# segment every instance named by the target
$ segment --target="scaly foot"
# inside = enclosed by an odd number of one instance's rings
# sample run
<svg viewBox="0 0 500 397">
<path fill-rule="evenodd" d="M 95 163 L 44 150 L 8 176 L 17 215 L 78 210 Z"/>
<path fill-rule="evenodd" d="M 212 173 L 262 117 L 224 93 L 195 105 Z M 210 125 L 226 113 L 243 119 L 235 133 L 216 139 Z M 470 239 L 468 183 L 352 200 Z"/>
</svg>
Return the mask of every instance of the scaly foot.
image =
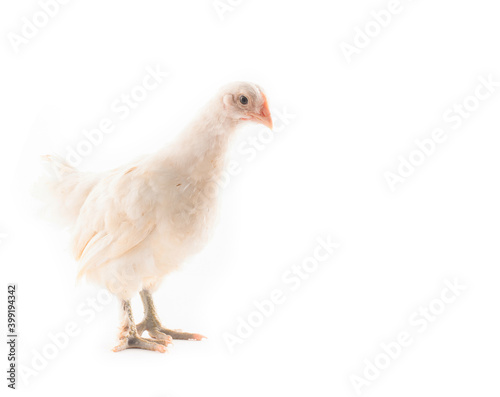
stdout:
<svg viewBox="0 0 500 397">
<path fill-rule="evenodd" d="M 183 332 L 180 330 L 172 330 L 161 327 L 163 326 L 157 320 L 151 317 L 147 317 L 140 323 L 136 325 L 138 335 L 142 335 L 143 331 L 148 331 L 149 335 L 155 340 L 160 341 L 158 340 L 172 341 L 172 339 L 185 340 L 194 340 L 199 341 L 207 337 L 202 335 L 194 333 Z"/>
<path fill-rule="evenodd" d="M 207 337 L 199 334 L 183 332 L 180 330 L 171 330 L 163 327 L 157 315 L 152 298 L 151 292 L 144 288 L 140 293 L 144 308 L 144 320 L 136 326 L 138 335 L 142 335 L 143 331 L 148 331 L 149 335 L 156 340 L 167 340 L 171 341 L 172 339 L 185 340 L 194 340 L 199 341 Z"/>
<path fill-rule="evenodd" d="M 119 335 L 119 344 L 112 350 L 116 352 L 131 348 L 136 348 L 153 351 L 157 351 L 163 353 L 167 351 L 167 345 L 172 343 L 171 338 L 155 339 L 142 338 L 135 325 L 129 300 L 122 300 L 123 318 L 121 329 Z"/>
<path fill-rule="evenodd" d="M 172 342 L 168 340 L 156 339 L 143 338 L 136 334 L 130 334 L 122 338 L 117 346 L 113 348 L 113 351 L 116 352 L 131 348 L 136 348 L 153 351 L 157 351 L 163 353 L 167 351 L 167 345 Z"/>
</svg>

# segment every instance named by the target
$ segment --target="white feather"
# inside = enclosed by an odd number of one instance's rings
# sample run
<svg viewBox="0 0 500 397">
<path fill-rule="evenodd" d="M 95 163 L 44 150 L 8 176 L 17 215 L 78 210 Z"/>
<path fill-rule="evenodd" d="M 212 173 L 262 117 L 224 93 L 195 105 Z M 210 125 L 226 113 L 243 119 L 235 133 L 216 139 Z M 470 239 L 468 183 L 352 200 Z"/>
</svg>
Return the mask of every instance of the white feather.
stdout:
<svg viewBox="0 0 500 397">
<path fill-rule="evenodd" d="M 188 256 L 198 252 L 207 242 L 216 217 L 218 181 L 223 170 L 225 157 L 231 137 L 241 121 L 235 109 L 229 109 L 222 99 L 227 93 L 253 90 L 252 97 L 258 98 L 259 87 L 246 83 L 237 83 L 223 89 L 203 110 L 199 116 L 188 126 L 174 143 L 154 154 L 106 173 L 98 174 L 82 173 L 52 155 L 45 158 L 55 172 L 52 179 L 44 183 L 51 195 L 52 206 L 74 227 L 73 253 L 79 264 L 79 275 L 105 286 L 120 298 L 128 299 L 143 286 L 154 290 L 166 274 L 176 269 Z M 255 107 L 263 105 L 256 98 Z"/>
</svg>

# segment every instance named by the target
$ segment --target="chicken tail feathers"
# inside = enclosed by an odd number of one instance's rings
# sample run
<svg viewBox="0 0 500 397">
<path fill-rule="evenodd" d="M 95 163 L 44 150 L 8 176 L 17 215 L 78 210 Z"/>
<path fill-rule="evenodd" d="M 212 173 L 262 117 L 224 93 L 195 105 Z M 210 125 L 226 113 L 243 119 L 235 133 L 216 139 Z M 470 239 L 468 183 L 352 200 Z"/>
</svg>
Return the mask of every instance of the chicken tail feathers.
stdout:
<svg viewBox="0 0 500 397">
<path fill-rule="evenodd" d="M 35 187 L 35 195 L 44 202 L 44 206 L 42 212 L 43 216 L 48 219 L 57 221 L 67 226 L 73 226 L 77 219 L 82 206 L 90 192 L 97 182 L 97 174 L 81 172 L 58 156 L 52 155 L 44 155 L 42 159 L 45 171 L 45 175 L 40 178 Z"/>
</svg>

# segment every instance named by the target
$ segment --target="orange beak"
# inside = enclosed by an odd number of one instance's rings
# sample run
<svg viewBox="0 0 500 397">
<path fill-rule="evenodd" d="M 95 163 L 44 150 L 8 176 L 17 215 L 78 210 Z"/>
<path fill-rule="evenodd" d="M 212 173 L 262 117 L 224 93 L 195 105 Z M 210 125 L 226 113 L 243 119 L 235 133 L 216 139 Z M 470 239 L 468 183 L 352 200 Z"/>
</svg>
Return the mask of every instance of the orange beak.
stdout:
<svg viewBox="0 0 500 397">
<path fill-rule="evenodd" d="M 263 101 L 264 101 L 260 111 L 260 113 L 249 113 L 250 118 L 254 121 L 267 127 L 271 129 L 273 128 L 273 124 L 266 96 L 262 94 Z"/>
</svg>

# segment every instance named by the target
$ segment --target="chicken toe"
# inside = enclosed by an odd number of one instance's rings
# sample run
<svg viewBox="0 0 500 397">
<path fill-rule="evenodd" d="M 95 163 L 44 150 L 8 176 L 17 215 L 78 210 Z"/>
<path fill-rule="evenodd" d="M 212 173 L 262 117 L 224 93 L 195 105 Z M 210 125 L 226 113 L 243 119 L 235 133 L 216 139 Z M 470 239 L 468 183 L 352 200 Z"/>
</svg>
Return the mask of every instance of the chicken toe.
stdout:
<svg viewBox="0 0 500 397">
<path fill-rule="evenodd" d="M 123 313 L 123 319 L 122 328 L 119 335 L 119 344 L 112 349 L 116 352 L 132 348 L 136 348 L 153 351 L 157 351 L 163 353 L 167 351 L 167 345 L 171 343 L 171 338 L 163 338 L 153 339 L 141 337 L 137 330 L 133 317 L 129 301 L 125 299 L 122 303 Z"/>
<path fill-rule="evenodd" d="M 207 337 L 196 333 L 190 333 L 179 330 L 171 330 L 163 327 L 156 313 L 156 312 L 150 291 L 143 289 L 140 294 L 144 307 L 144 320 L 136 326 L 138 334 L 142 335 L 144 331 L 148 331 L 149 335 L 155 340 L 166 340 L 171 341 L 172 339 L 185 340 L 194 340 L 199 341 Z"/>
</svg>

